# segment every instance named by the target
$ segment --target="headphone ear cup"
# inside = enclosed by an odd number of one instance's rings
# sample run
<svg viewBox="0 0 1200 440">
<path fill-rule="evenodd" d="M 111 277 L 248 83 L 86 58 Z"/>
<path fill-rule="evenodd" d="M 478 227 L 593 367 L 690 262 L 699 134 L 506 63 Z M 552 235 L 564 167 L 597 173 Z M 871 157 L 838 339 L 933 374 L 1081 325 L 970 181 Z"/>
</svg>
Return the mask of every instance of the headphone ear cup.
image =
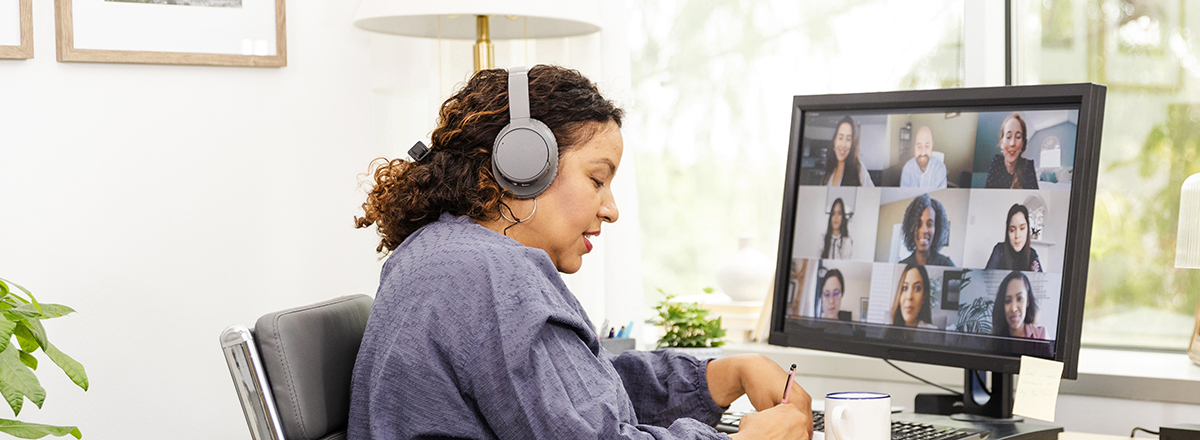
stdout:
<svg viewBox="0 0 1200 440">
<path fill-rule="evenodd" d="M 492 153 L 492 171 L 499 185 L 519 198 L 533 198 L 545 191 L 556 177 L 558 161 L 558 149 L 555 137 L 550 129 L 542 122 L 532 118 L 530 112 L 528 70 L 522 66 L 509 69 L 508 86 L 508 94 L 510 123 L 501 130 L 494 141 Z"/>
<path fill-rule="evenodd" d="M 535 119 L 520 119 L 503 128 L 497 136 L 493 146 L 492 159 L 492 169 L 498 183 L 502 188 L 511 192 L 518 198 L 533 198 L 545 191 L 556 177 L 558 161 L 558 151 L 556 139 L 548 127 L 543 123 Z"/>
</svg>

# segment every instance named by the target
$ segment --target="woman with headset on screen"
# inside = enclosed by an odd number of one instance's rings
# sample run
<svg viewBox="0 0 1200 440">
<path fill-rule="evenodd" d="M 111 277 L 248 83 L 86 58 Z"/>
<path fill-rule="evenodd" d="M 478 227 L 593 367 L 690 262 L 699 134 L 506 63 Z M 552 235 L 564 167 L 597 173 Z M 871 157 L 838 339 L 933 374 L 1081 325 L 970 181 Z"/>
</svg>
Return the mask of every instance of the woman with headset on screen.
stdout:
<svg viewBox="0 0 1200 440">
<path fill-rule="evenodd" d="M 1019 113 L 1014 112 L 1002 121 L 999 142 L 1000 153 L 996 154 L 990 164 L 985 188 L 1039 189 L 1033 161 L 1020 156 L 1027 150 L 1028 135 L 1026 123 Z"/>
<path fill-rule="evenodd" d="M 1018 271 L 1013 271 L 1006 276 L 999 286 L 994 303 L 992 317 L 993 321 L 992 330 L 992 335 L 1007 336 L 1020 338 L 1045 339 L 1045 328 L 1035 324 L 1038 312 L 1038 308 L 1029 279 L 1026 275 Z"/>
<path fill-rule="evenodd" d="M 416 161 L 397 160 L 373 162 L 373 184 L 356 227 L 375 225 L 382 240 L 377 250 L 388 257 L 355 366 L 348 433 L 350 440 L 387 440 L 417 438 L 652 438 L 663 439 L 724 438 L 713 427 L 726 405 L 745 393 L 759 412 L 744 417 L 738 437 L 747 438 L 807 438 L 812 432 L 810 397 L 800 389 L 792 390 L 790 404 L 780 404 L 788 374 L 764 356 L 750 355 L 704 361 L 673 351 L 628 351 L 616 356 L 603 349 L 586 314 L 559 274 L 578 272 L 603 224 L 617 221 L 618 211 L 610 188 L 624 149 L 619 126 L 623 113 L 578 72 L 554 66 L 538 66 L 529 71 L 480 70 L 442 106 L 429 150 L 418 144 L 410 153 Z"/>
<path fill-rule="evenodd" d="M 851 116 L 845 116 L 837 125 L 832 141 L 834 146 L 828 149 L 826 153 L 823 184 L 829 186 L 852 186 L 875 187 L 859 156 L 859 137 L 858 128 Z"/>
<path fill-rule="evenodd" d="M 986 265 L 986 269 L 1017 270 L 1024 271 L 1041 272 L 1042 270 L 1037 252 L 1030 244 L 1029 216 L 1027 208 L 1020 204 L 1014 204 L 1008 212 L 1006 230 L 1005 241 L 995 245 Z"/>
</svg>

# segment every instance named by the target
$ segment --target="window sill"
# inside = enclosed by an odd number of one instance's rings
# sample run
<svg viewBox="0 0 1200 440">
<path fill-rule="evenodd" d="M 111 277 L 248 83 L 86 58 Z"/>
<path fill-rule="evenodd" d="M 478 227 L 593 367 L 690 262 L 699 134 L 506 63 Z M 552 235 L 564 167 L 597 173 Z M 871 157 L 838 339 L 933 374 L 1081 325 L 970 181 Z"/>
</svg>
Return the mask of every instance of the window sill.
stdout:
<svg viewBox="0 0 1200 440">
<path fill-rule="evenodd" d="M 1064 394 L 1177 403 L 1200 405 L 1200 366 L 1193 364 L 1186 354 L 1130 351 L 1092 348 L 1081 348 L 1078 380 L 1063 381 L 1059 391 Z M 765 355 L 781 365 L 797 364 L 797 373 L 812 376 L 862 380 L 919 383 L 877 359 L 852 355 L 755 343 L 735 343 L 722 347 L 727 354 L 757 353 Z M 962 369 L 896 361 L 902 368 L 925 379 L 953 388 L 961 388 L 963 380 Z"/>
</svg>

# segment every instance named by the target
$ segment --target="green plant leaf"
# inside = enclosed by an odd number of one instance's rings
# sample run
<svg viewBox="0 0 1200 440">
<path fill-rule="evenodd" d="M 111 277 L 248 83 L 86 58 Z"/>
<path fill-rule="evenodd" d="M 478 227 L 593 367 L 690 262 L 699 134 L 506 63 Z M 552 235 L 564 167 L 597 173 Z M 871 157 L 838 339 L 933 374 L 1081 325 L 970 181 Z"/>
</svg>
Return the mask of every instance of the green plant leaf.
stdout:
<svg viewBox="0 0 1200 440">
<path fill-rule="evenodd" d="M 12 321 L 17 321 L 28 318 L 37 318 L 41 316 L 41 313 L 36 310 L 31 310 L 33 305 L 25 304 L 17 307 L 0 310 L 7 320 Z M 29 309 L 21 308 L 27 306 L 31 308 Z"/>
<path fill-rule="evenodd" d="M 0 380 L 21 394 L 28 398 L 40 408 L 45 400 L 45 391 L 41 386 L 36 376 L 19 358 L 18 350 L 10 343 L 0 354 Z"/>
<path fill-rule="evenodd" d="M 10 291 L 10 290 L 6 282 L 2 279 L 0 279 L 0 297 L 4 297 L 9 295 Z"/>
<path fill-rule="evenodd" d="M 38 359 L 31 354 L 27 352 L 22 350 L 18 350 L 19 357 L 22 362 L 32 370 L 36 370 L 38 366 Z"/>
<path fill-rule="evenodd" d="M 4 320 L 0 320 L 0 350 L 4 349 L 9 345 L 17 325 L 15 322 Z"/>
<path fill-rule="evenodd" d="M 60 351 L 53 345 L 47 343 L 43 345 L 43 350 L 52 361 L 60 367 L 75 384 L 85 391 L 88 391 L 89 383 L 84 367 L 78 362 L 64 353 Z"/>
<path fill-rule="evenodd" d="M 14 334 L 22 350 L 31 353 L 37 350 L 40 346 L 37 342 L 33 334 L 24 322 L 16 322 L 17 325 L 14 331 Z"/>
<path fill-rule="evenodd" d="M 64 316 L 71 313 L 75 313 L 75 310 L 67 306 L 56 304 L 41 304 L 37 307 L 33 304 L 23 304 L 10 310 L 33 313 L 27 316 L 43 319 L 49 319 Z"/>
<path fill-rule="evenodd" d="M 44 327 L 38 319 L 34 318 L 28 318 L 19 322 L 27 328 L 33 339 L 40 347 L 46 347 L 49 343 L 47 335 Z M 34 350 L 25 350 L 31 352 Z"/>
<path fill-rule="evenodd" d="M 48 435 L 60 436 L 70 435 L 77 439 L 81 439 L 82 435 L 79 429 L 73 426 L 56 426 L 31 423 L 14 420 L 0 419 L 0 432 L 6 433 L 15 437 L 26 439 L 36 439 L 44 437 Z"/>
<path fill-rule="evenodd" d="M 31 292 L 20 285 L 4 279 L 0 277 L 0 281 L 16 287 L 27 295 L 32 303 L 37 307 L 38 306 L 38 302 Z M 23 299 L 18 296 L 14 295 L 13 296 L 19 299 Z"/>
<path fill-rule="evenodd" d="M 22 394 L 3 382 L 0 382 L 0 393 L 7 402 L 12 410 L 15 416 L 18 416 L 23 406 L 24 398 Z"/>
</svg>

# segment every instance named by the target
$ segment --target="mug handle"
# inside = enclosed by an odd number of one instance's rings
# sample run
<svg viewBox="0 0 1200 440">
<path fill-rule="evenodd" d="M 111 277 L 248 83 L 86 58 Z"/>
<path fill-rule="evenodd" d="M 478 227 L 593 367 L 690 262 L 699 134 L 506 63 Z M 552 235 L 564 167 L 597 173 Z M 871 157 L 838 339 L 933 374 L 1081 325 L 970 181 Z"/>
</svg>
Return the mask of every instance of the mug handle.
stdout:
<svg viewBox="0 0 1200 440">
<path fill-rule="evenodd" d="M 844 437 L 844 426 L 842 425 L 842 421 L 846 408 L 845 406 L 838 406 L 832 412 L 831 417 L 827 419 L 826 427 L 828 428 L 827 437 L 828 440 L 846 440 Z"/>
</svg>

